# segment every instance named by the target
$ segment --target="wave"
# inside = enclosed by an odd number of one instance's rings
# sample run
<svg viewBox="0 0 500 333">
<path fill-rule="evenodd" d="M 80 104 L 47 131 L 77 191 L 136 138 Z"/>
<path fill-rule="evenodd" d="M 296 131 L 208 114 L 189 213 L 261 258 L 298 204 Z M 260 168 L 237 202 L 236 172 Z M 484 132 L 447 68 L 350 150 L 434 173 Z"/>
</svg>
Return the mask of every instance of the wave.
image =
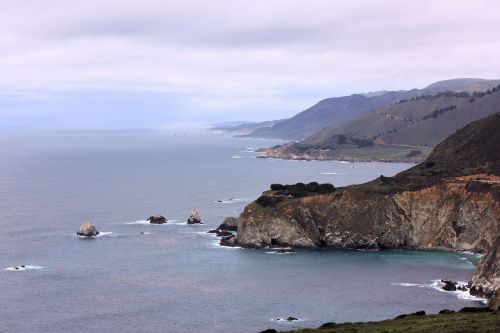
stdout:
<svg viewBox="0 0 500 333">
<path fill-rule="evenodd" d="M 426 288 L 433 289 L 437 291 L 453 295 L 461 300 L 476 301 L 486 304 L 488 300 L 483 298 L 471 295 L 468 290 L 447 291 L 443 289 L 444 283 L 439 280 L 432 280 L 431 283 L 426 284 L 408 283 L 391 283 L 391 285 L 398 286 L 407 287 L 411 287 Z M 468 282 L 461 281 L 457 281 L 458 285 L 462 286 L 466 286 Z"/>
<path fill-rule="evenodd" d="M 14 266 L 6 268 L 5 270 L 10 271 L 18 271 L 33 270 L 37 270 L 45 268 L 41 266 L 31 265 L 21 265 L 19 266 Z"/>
<path fill-rule="evenodd" d="M 264 253 L 269 254 L 285 255 L 290 254 L 294 254 L 297 252 L 285 252 L 271 251 L 267 251 Z"/>
<path fill-rule="evenodd" d="M 446 293 L 450 293 L 454 295 L 458 298 L 463 300 L 467 300 L 478 301 L 482 303 L 486 304 L 488 300 L 487 299 L 471 295 L 468 290 L 445 291 L 441 288 L 445 285 L 444 284 L 441 280 L 433 280 L 431 284 L 429 284 L 429 287 L 438 291 Z M 467 285 L 467 282 L 461 281 L 457 281 L 458 285 L 463 285 L 461 286 Z"/>
<path fill-rule="evenodd" d="M 215 203 L 222 204 L 233 204 L 243 202 L 247 202 L 250 200 L 246 199 L 234 198 L 229 198 L 231 199 L 222 200 L 218 200 L 214 201 Z"/>
<path fill-rule="evenodd" d="M 319 174 L 323 175 L 338 175 L 338 173 L 336 172 L 323 172 Z"/>
<path fill-rule="evenodd" d="M 243 249 L 242 247 L 236 246 L 224 246 L 220 245 L 220 239 L 218 236 L 217 239 L 212 242 L 211 243 L 211 247 L 214 248 L 224 249 L 233 250 L 238 249 Z M 213 234 L 208 234 L 207 232 L 207 235 L 211 235 Z"/>
<path fill-rule="evenodd" d="M 298 322 L 302 322 L 306 319 L 294 318 L 294 320 L 287 320 L 287 318 L 277 317 L 279 318 L 272 318 L 270 321 L 282 323 L 291 324 Z"/>
<path fill-rule="evenodd" d="M 99 232 L 99 234 L 95 236 L 90 237 L 84 236 L 79 235 L 75 233 L 70 235 L 75 236 L 78 238 L 83 239 L 95 238 L 108 237 L 117 237 L 117 235 L 112 232 Z"/>
<path fill-rule="evenodd" d="M 228 158 L 233 159 L 241 159 L 245 157 L 243 157 L 238 155 L 234 155 Z"/>
<path fill-rule="evenodd" d="M 157 226 L 170 225 L 184 224 L 186 223 L 182 223 L 181 220 L 178 220 L 175 219 L 171 220 L 167 220 L 167 223 L 159 224 L 150 223 L 149 221 L 145 220 L 141 220 L 128 222 L 124 222 L 123 224 L 132 225 L 153 225 Z"/>
</svg>

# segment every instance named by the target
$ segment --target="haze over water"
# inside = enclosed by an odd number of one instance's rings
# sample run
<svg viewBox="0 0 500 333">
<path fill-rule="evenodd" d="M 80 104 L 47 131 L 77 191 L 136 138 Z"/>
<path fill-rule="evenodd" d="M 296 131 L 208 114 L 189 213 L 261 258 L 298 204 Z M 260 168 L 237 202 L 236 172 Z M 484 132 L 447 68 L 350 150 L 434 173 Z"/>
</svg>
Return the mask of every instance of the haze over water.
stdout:
<svg viewBox="0 0 500 333">
<path fill-rule="evenodd" d="M 458 298 L 457 294 L 442 292 L 431 286 L 434 280 L 443 278 L 466 282 L 473 273 L 475 256 L 458 253 L 406 251 L 361 252 L 357 251 L 316 251 L 300 250 L 294 254 L 278 255 L 265 250 L 249 250 L 218 247 L 217 238 L 205 232 L 218 226 L 226 216 L 237 216 L 245 206 L 273 183 L 328 182 L 341 186 L 368 181 L 382 174 L 389 176 L 409 167 L 409 164 L 284 161 L 257 159 L 253 148 L 274 144 L 278 141 L 232 138 L 213 133 L 197 132 L 109 132 L 29 132 L 4 134 L 0 136 L 0 299 L 0 321 L 5 332 L 87 332 L 255 332 L 268 328 L 286 329 L 317 326 L 325 322 L 361 321 L 383 319 L 418 310 L 436 312 L 444 308 L 454 309 L 478 305 L 477 301 Z M 74 235 L 80 224 L 87 221 L 95 223 L 102 236 L 91 240 L 79 239 Z M 147 217 L 158 212 L 173 221 L 165 225 L 150 225 L 143 222 Z M 198 209 L 205 225 L 184 225 L 192 207 Z M 282 323 L 271 319 L 290 316 L 301 318 L 300 322 Z M 17 265 L 29 265 L 25 271 L 8 270 Z"/>
</svg>

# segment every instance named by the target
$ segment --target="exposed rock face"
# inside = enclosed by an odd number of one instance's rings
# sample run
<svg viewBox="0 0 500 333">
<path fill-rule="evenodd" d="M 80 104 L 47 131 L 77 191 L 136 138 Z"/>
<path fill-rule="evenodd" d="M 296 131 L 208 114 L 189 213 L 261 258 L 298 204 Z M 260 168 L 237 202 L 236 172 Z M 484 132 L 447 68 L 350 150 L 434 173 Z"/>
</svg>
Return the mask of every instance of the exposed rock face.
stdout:
<svg viewBox="0 0 500 333">
<path fill-rule="evenodd" d="M 237 231 L 239 222 L 239 219 L 234 217 L 226 217 L 223 222 L 217 229 L 217 230 L 232 231 Z"/>
<path fill-rule="evenodd" d="M 492 245 L 500 217 L 500 208 L 493 191 L 479 193 L 466 190 L 468 180 L 455 178 L 418 191 L 406 191 L 393 194 L 365 193 L 362 187 L 343 188 L 332 194 L 311 196 L 303 198 L 280 198 L 279 209 L 274 206 L 263 208 L 255 202 L 247 206 L 240 217 L 241 221 L 236 241 L 242 247 L 262 247 L 276 245 L 298 247 L 331 247 L 361 249 L 398 248 L 446 248 L 482 252 L 486 252 Z M 476 175 L 485 181 L 491 177 L 483 175 Z M 493 187 L 500 191 L 499 185 Z"/>
<path fill-rule="evenodd" d="M 188 217 L 187 224 L 200 224 L 202 223 L 201 218 L 197 210 L 196 209 L 192 209 L 190 216 Z"/>
<path fill-rule="evenodd" d="M 403 248 L 464 250 L 485 253 L 474 276 L 472 289 L 487 297 L 498 295 L 499 283 L 500 191 L 500 113 L 473 123 L 458 131 L 435 148 L 426 161 L 393 177 L 382 177 L 365 184 L 340 188 L 334 193 L 301 197 L 280 196 L 274 191 L 268 191 L 263 194 L 268 200 L 255 201 L 246 207 L 241 215 L 237 236 L 223 240 L 224 245 L 238 245 L 244 247 L 288 246 L 295 247 L 327 247 L 374 250 L 388 248 Z M 498 306 L 498 297 L 492 297 L 492 304 Z"/>
<path fill-rule="evenodd" d="M 498 309 L 500 306 L 500 237 L 498 234 L 495 240 L 491 250 L 486 253 L 481 259 L 478 267 L 472 279 L 473 286 L 478 293 L 491 298 L 490 299 L 489 306 L 494 309 Z M 499 228 L 498 223 L 496 228 Z"/>
<path fill-rule="evenodd" d="M 87 237 L 91 237 L 96 236 L 100 233 L 97 230 L 95 225 L 90 223 L 85 223 L 83 224 L 82 224 L 77 232 L 77 235 Z"/>
<path fill-rule="evenodd" d="M 162 224 L 167 223 L 167 219 L 163 216 L 159 215 L 152 215 L 154 216 L 150 216 L 147 220 L 150 224 Z"/>
</svg>

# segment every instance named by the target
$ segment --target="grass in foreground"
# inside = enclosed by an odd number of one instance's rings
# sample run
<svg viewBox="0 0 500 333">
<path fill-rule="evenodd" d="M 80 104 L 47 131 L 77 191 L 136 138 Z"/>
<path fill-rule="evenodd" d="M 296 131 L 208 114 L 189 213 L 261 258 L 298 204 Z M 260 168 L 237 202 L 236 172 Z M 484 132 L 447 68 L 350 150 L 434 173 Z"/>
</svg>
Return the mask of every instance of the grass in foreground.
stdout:
<svg viewBox="0 0 500 333">
<path fill-rule="evenodd" d="M 422 316 L 410 315 L 403 318 L 398 318 L 377 322 L 355 323 L 346 323 L 340 324 L 328 323 L 316 329 L 305 329 L 289 332 L 302 333 L 397 333 L 401 332 L 408 333 L 500 333 L 500 310 L 489 312 L 454 312 L 445 314 L 427 315 Z"/>
</svg>

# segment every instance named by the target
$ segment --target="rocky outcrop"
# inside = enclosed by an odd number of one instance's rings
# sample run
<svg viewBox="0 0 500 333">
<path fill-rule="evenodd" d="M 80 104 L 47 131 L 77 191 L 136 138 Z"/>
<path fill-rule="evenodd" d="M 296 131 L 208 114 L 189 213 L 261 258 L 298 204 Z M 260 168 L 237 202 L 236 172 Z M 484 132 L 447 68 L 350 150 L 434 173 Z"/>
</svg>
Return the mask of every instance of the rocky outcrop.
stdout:
<svg viewBox="0 0 500 333">
<path fill-rule="evenodd" d="M 167 219 L 163 216 L 159 215 L 152 215 L 154 216 L 150 216 L 147 220 L 150 224 L 163 224 L 167 223 Z"/>
<path fill-rule="evenodd" d="M 241 215 L 237 236 L 224 239 L 221 244 L 255 248 L 274 246 L 304 247 L 308 248 L 325 247 L 374 250 L 390 248 L 442 249 L 474 251 L 485 254 L 474 276 L 471 290 L 492 298 L 492 304 L 498 306 L 499 273 L 498 252 L 500 229 L 500 150 L 498 146 L 500 139 L 500 112 L 489 117 L 473 123 L 460 130 L 437 146 L 424 162 L 393 177 L 381 177 L 369 183 L 341 188 L 332 193 L 301 196 L 285 196 L 274 190 L 265 192 L 260 198 L 246 207 Z"/>
<path fill-rule="evenodd" d="M 217 229 L 217 230 L 232 231 L 237 231 L 239 222 L 239 219 L 234 217 L 226 217 L 223 222 Z"/>
<path fill-rule="evenodd" d="M 187 220 L 187 224 L 202 224 L 202 222 L 201 217 L 196 209 L 192 209 L 191 213 Z"/>
<path fill-rule="evenodd" d="M 486 253 L 481 259 L 477 269 L 472 279 L 472 284 L 474 289 L 471 293 L 477 292 L 476 293 L 490 298 L 489 306 L 494 309 L 498 309 L 500 306 L 500 237 L 498 234 L 495 240 L 491 250 Z M 498 223 L 496 228 L 499 228 Z"/>
<path fill-rule="evenodd" d="M 280 203 L 264 208 L 255 202 L 247 206 L 240 217 L 241 221 L 236 240 L 237 244 L 244 247 L 264 247 L 273 245 L 299 247 L 329 247 L 376 250 L 382 248 L 419 248 L 423 249 L 442 248 L 482 252 L 486 252 L 492 246 L 500 217 L 500 207 L 495 195 L 500 192 L 500 185 L 491 186 L 492 190 L 485 192 L 475 192 L 467 190 L 468 179 L 454 178 L 441 183 L 416 191 L 405 191 L 393 194 L 370 192 L 370 187 L 351 187 L 340 189 L 333 194 L 309 196 L 303 198 L 283 197 L 276 198 Z M 493 177 L 488 175 L 474 175 L 473 177 L 487 183 Z M 265 194 L 272 197 L 272 193 Z"/>
<path fill-rule="evenodd" d="M 81 225 L 78 230 L 77 233 L 78 236 L 87 237 L 93 237 L 98 235 L 99 233 L 97 230 L 95 225 L 90 223 L 85 223 Z"/>
</svg>

